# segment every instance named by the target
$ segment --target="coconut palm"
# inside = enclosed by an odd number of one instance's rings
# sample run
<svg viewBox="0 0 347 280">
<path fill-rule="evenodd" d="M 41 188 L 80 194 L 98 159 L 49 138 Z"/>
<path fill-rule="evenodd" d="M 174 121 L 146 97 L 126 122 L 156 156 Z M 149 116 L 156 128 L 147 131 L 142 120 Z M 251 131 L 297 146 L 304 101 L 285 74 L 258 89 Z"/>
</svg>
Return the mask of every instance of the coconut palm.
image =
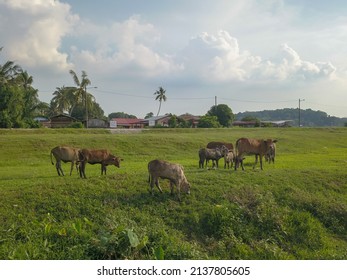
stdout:
<svg viewBox="0 0 347 280">
<path fill-rule="evenodd" d="M 17 65 L 12 61 L 8 61 L 1 65 L 0 63 L 0 85 L 4 85 L 10 82 L 16 81 L 15 80 L 16 76 L 22 71 L 21 67 Z M 0 51 L 3 49 L 1 46 Z"/>
<path fill-rule="evenodd" d="M 54 112 L 61 113 L 67 112 L 70 116 L 76 104 L 75 100 L 76 98 L 75 97 L 76 87 L 68 87 L 62 86 L 64 87 L 57 87 L 55 92 L 53 93 L 53 97 L 51 101 L 51 106 Z"/>
<path fill-rule="evenodd" d="M 162 101 L 164 101 L 164 103 L 167 99 L 166 94 L 165 96 L 166 91 L 161 87 L 159 87 L 159 91 L 158 89 L 154 94 L 155 96 L 156 94 L 156 96 L 155 100 L 159 100 L 159 107 L 157 115 L 158 116 L 160 112 L 161 108 Z"/>
</svg>

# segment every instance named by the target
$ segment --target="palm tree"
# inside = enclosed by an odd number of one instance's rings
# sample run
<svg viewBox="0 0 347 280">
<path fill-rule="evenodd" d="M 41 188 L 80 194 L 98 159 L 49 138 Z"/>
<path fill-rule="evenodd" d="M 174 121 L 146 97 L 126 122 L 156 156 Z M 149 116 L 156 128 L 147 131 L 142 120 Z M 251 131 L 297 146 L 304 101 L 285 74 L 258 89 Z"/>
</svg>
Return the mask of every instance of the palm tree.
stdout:
<svg viewBox="0 0 347 280">
<path fill-rule="evenodd" d="M 76 88 L 74 87 L 66 87 L 64 86 L 60 88 L 56 88 L 56 90 L 53 94 L 54 97 L 52 98 L 51 103 L 52 109 L 58 113 L 64 113 L 64 111 L 67 111 L 71 116 L 72 111 L 75 106 L 75 97 L 74 93 L 76 92 Z"/>
<path fill-rule="evenodd" d="M 88 107 L 92 107 L 92 101 L 94 97 L 90 94 L 87 93 L 87 86 L 91 84 L 91 82 L 87 76 L 87 72 L 83 71 L 82 72 L 81 80 L 80 81 L 76 74 L 72 69 L 68 72 L 71 74 L 74 81 L 77 87 L 77 89 L 75 93 L 76 100 L 75 105 L 79 102 L 84 99 L 85 106 L 86 112 L 85 110 L 86 126 L 88 129 Z"/>
<path fill-rule="evenodd" d="M 76 97 L 76 101 L 79 101 L 86 97 L 86 87 L 91 84 L 91 81 L 88 79 L 87 74 L 85 71 L 82 71 L 81 81 L 78 77 L 76 73 L 72 70 L 70 70 L 69 73 L 71 74 L 76 86 L 77 86 L 77 89 L 75 93 Z"/>
<path fill-rule="evenodd" d="M 17 65 L 12 61 L 8 61 L 4 63 L 6 64 L 1 65 L 0 63 L 0 85 L 3 85 L 14 81 L 17 75 L 22 71 L 21 67 Z M 1 46 L 0 51 L 3 49 Z"/>
<path fill-rule="evenodd" d="M 156 94 L 156 96 L 155 100 L 159 100 L 159 107 L 157 115 L 158 116 L 160 112 L 162 101 L 164 101 L 164 103 L 167 99 L 166 94 L 165 96 L 166 91 L 161 87 L 159 87 L 159 91 L 158 89 L 154 94 L 155 96 Z"/>
<path fill-rule="evenodd" d="M 24 87 L 24 89 L 28 89 L 32 88 L 33 78 L 33 77 L 29 75 L 27 71 L 23 71 L 19 73 L 17 77 L 17 81 L 19 85 Z"/>
</svg>

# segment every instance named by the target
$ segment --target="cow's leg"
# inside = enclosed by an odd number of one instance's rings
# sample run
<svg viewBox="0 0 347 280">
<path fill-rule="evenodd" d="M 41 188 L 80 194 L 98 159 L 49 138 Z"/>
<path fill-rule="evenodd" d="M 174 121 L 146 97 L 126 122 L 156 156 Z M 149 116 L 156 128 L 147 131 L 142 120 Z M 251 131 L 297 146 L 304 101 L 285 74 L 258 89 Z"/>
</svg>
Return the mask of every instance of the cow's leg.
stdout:
<svg viewBox="0 0 347 280">
<path fill-rule="evenodd" d="M 59 159 L 56 163 L 56 168 L 59 176 L 64 176 L 64 173 L 61 166 L 61 162 Z"/>
<path fill-rule="evenodd" d="M 239 161 L 240 159 L 240 163 L 243 171 L 245 170 L 243 165 L 243 161 L 240 157 Z"/>
<path fill-rule="evenodd" d="M 173 183 L 170 179 L 170 192 L 172 196 L 174 193 L 174 181 Z"/>
<path fill-rule="evenodd" d="M 74 165 L 74 161 L 71 161 L 70 175 L 71 177 L 73 169 Z"/>
<path fill-rule="evenodd" d="M 161 193 L 162 193 L 162 190 L 159 184 L 159 179 L 157 178 L 155 178 L 155 184 Z"/>
<path fill-rule="evenodd" d="M 85 178 L 86 180 L 85 169 L 86 163 L 87 162 L 83 161 L 82 160 L 81 165 L 79 169 L 80 175 L 81 178 Z"/>
<path fill-rule="evenodd" d="M 262 157 L 264 156 L 260 155 L 259 154 L 260 160 L 260 164 L 261 170 L 263 170 Z"/>
<path fill-rule="evenodd" d="M 258 156 L 260 155 L 256 154 L 255 157 L 255 162 L 253 166 L 253 169 L 255 169 L 256 165 L 258 162 Z"/>
<path fill-rule="evenodd" d="M 101 166 L 101 175 L 105 174 L 106 176 L 106 165 L 102 163 Z"/>
</svg>

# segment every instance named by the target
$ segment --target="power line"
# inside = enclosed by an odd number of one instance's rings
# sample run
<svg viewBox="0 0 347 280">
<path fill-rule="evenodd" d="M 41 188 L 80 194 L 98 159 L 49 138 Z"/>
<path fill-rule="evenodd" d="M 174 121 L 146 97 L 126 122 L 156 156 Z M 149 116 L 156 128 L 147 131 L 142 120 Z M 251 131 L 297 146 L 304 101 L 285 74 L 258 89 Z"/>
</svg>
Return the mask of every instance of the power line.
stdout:
<svg viewBox="0 0 347 280">
<path fill-rule="evenodd" d="M 287 100 L 271 101 L 254 100 L 243 100 L 239 99 L 227 98 L 222 97 L 218 99 L 233 101 L 235 102 L 252 103 L 264 103 L 268 104 L 275 103 L 290 103 L 298 101 L 295 99 L 291 100 Z"/>
</svg>

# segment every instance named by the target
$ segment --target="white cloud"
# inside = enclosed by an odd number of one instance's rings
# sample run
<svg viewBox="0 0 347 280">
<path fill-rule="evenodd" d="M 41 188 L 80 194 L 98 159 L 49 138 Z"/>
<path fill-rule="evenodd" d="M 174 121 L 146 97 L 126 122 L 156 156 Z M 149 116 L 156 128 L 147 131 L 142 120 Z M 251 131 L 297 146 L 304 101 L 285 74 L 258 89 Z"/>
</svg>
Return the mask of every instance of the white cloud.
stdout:
<svg viewBox="0 0 347 280">
<path fill-rule="evenodd" d="M 122 22 L 115 22 L 109 26 L 99 26 L 91 23 L 87 24 L 83 27 L 82 33 L 86 35 L 88 30 L 88 38 L 93 38 L 93 42 L 87 39 L 89 48 L 83 48 L 73 47 L 71 60 L 77 65 L 83 65 L 87 68 L 96 67 L 101 71 L 106 73 L 115 72 L 122 75 L 128 74 L 132 76 L 154 77 L 158 75 L 164 75 L 178 70 L 182 67 L 175 63 L 172 57 L 166 54 L 155 51 L 156 44 L 160 42 L 160 35 L 153 25 L 141 21 L 140 16 L 133 16 Z M 95 49 L 90 51 L 90 45 Z"/>
<path fill-rule="evenodd" d="M 308 81 L 314 79 L 328 78 L 332 76 L 337 69 L 329 62 L 313 62 L 302 60 L 297 52 L 286 44 L 281 45 L 280 51 L 274 59 L 264 59 L 256 55 L 252 55 L 248 50 L 242 50 L 239 45 L 238 40 L 230 35 L 227 31 L 219 31 L 216 36 L 205 33 L 191 39 L 187 47 L 183 52 L 185 67 L 197 75 L 203 80 L 213 82 L 230 82 L 234 81 L 261 82 L 279 82 Z"/>
<path fill-rule="evenodd" d="M 57 1 L 37 0 L 33 1 L 21 0 L 0 0 L 0 16 L 1 36 L 7 54 L 22 65 L 29 67 L 50 67 L 58 71 L 65 71 L 72 66 L 67 60 L 68 54 L 60 52 L 61 42 L 62 38 L 67 35 L 78 20 L 78 16 L 71 13 L 69 5 Z"/>
</svg>

